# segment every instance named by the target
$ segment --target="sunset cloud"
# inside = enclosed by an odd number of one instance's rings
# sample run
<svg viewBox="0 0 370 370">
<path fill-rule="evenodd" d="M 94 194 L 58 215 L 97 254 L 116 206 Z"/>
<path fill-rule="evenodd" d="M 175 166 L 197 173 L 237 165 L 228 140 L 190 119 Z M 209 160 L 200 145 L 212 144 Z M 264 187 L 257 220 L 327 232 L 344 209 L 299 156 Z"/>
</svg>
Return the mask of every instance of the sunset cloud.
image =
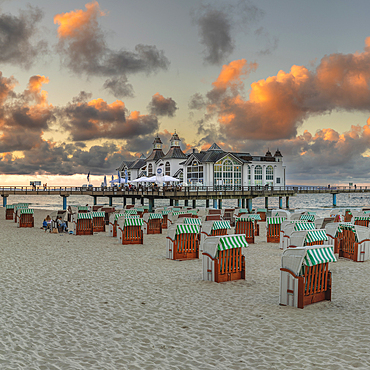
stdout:
<svg viewBox="0 0 370 370">
<path fill-rule="evenodd" d="M 171 98 L 166 98 L 161 95 L 162 94 L 157 93 L 156 94 L 152 96 L 152 99 L 148 106 L 148 109 L 151 114 L 154 114 L 158 116 L 165 116 L 172 117 L 175 115 L 176 111 L 178 108 L 176 102 Z"/>
<path fill-rule="evenodd" d="M 162 50 L 158 50 L 156 46 L 139 44 L 135 46 L 134 51 L 120 50 L 112 50 L 107 45 L 105 35 L 98 22 L 98 18 L 107 14 L 100 10 L 99 4 L 95 1 L 85 5 L 86 10 L 76 10 L 59 14 L 54 17 L 54 23 L 58 25 L 58 34 L 59 40 L 57 48 L 62 58 L 63 64 L 76 74 L 84 74 L 88 76 L 95 76 L 108 77 L 103 87 L 117 97 L 129 96 L 133 96 L 133 89 L 131 85 L 127 83 L 127 75 L 131 74 L 142 73 L 149 74 L 168 69 L 169 63 Z"/>
</svg>

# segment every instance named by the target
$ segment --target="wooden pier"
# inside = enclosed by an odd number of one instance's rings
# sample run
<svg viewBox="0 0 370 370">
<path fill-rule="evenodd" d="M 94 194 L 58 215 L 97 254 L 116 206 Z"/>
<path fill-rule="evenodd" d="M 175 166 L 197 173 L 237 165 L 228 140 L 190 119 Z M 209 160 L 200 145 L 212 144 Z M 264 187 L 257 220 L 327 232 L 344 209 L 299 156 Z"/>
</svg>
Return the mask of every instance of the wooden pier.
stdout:
<svg viewBox="0 0 370 370">
<path fill-rule="evenodd" d="M 170 204 L 177 204 L 181 199 L 187 206 L 190 199 L 194 208 L 197 200 L 206 200 L 206 206 L 209 207 L 209 200 L 213 200 L 213 204 L 214 208 L 222 208 L 222 199 L 235 199 L 240 201 L 243 208 L 245 204 L 248 209 L 252 203 L 252 199 L 260 197 L 264 197 L 266 207 L 268 204 L 268 198 L 273 197 L 279 197 L 279 207 L 282 208 L 282 198 L 286 197 L 286 208 L 289 208 L 289 197 L 301 194 L 331 194 L 333 197 L 333 206 L 336 206 L 336 195 L 344 193 L 366 193 L 370 192 L 370 187 L 355 187 L 351 186 L 335 187 L 305 186 L 284 186 L 280 187 L 254 186 L 243 187 L 239 186 L 208 186 L 194 187 L 190 186 L 158 187 L 157 189 L 146 187 L 129 190 L 124 187 L 62 187 L 58 186 L 38 187 L 26 186 L 22 187 L 18 186 L 12 187 L 0 187 L 0 194 L 3 198 L 3 206 L 5 207 L 7 203 L 7 198 L 11 195 L 25 195 L 29 196 L 36 195 L 42 196 L 53 195 L 60 195 L 63 199 L 63 208 L 66 209 L 67 203 L 67 197 L 75 195 L 86 195 L 94 197 L 94 204 L 97 204 L 97 197 L 108 197 L 110 206 L 113 198 L 122 198 L 125 206 L 127 198 L 131 199 L 134 204 L 137 199 L 143 204 L 145 199 L 149 200 L 150 209 L 154 206 L 155 199 L 169 199 Z"/>
</svg>

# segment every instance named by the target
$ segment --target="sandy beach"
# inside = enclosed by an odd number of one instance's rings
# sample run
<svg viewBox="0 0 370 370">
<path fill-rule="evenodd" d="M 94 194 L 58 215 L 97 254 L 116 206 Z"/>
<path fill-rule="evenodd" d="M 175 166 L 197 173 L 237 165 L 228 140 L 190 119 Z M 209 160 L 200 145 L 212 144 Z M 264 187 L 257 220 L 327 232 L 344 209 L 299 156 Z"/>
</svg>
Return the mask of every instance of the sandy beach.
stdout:
<svg viewBox="0 0 370 370">
<path fill-rule="evenodd" d="M 102 233 L 89 236 L 44 233 L 40 228 L 43 219 L 50 211 L 35 210 L 35 229 L 18 229 L 14 221 L 5 221 L 4 209 L 1 214 L 0 275 L 1 308 L 0 315 L 0 369 L 14 369 L 254 369 L 370 369 L 370 262 L 358 263 L 343 259 L 329 266 L 333 274 L 332 301 L 314 304 L 301 309 L 279 306 L 279 274 L 281 251 L 278 244 L 267 244 L 263 223 L 260 227 L 261 236 L 247 248 L 246 261 L 247 267 L 246 280 L 219 284 L 202 281 L 202 265 L 200 260 L 178 262 L 165 259 L 165 244 L 166 230 L 160 235 L 144 235 L 144 245 L 121 246 L 115 238 Z"/>
</svg>

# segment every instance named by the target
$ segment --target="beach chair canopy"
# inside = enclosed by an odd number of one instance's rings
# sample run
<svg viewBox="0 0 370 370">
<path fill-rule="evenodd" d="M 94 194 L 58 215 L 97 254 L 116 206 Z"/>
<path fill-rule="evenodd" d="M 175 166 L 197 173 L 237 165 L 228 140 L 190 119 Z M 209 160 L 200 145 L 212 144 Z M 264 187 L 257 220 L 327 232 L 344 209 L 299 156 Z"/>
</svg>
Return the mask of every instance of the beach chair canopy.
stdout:
<svg viewBox="0 0 370 370">
<path fill-rule="evenodd" d="M 301 247 L 305 246 L 306 243 L 311 243 L 323 241 L 327 241 L 328 239 L 326 232 L 326 230 L 320 229 L 316 229 L 312 230 L 293 231 L 290 237 L 290 245 L 293 246 L 297 247 Z"/>
<path fill-rule="evenodd" d="M 149 220 L 158 219 L 163 219 L 163 217 L 162 213 L 145 213 L 143 216 L 143 221 L 144 219 L 147 223 Z"/>
<path fill-rule="evenodd" d="M 313 246 L 299 247 L 285 250 L 282 255 L 282 260 L 281 267 L 289 270 L 298 276 L 302 270 L 302 265 L 309 266 L 313 266 L 324 263 L 331 262 L 336 262 L 332 246 L 328 245 L 315 245 Z"/>
<path fill-rule="evenodd" d="M 266 208 L 257 208 L 255 212 L 258 213 L 258 212 L 262 213 L 265 212 L 266 214 L 267 210 Z"/>
<path fill-rule="evenodd" d="M 314 230 L 315 228 L 315 224 L 311 222 L 298 222 L 293 224 L 294 226 L 294 231 L 309 230 Z"/>
<path fill-rule="evenodd" d="M 366 215 L 368 216 L 358 216 L 354 217 L 354 221 L 369 221 L 370 219 L 370 215 Z"/>
<path fill-rule="evenodd" d="M 177 235 L 186 234 L 199 234 L 200 230 L 199 226 L 197 225 L 176 224 L 174 224 L 169 227 L 167 235 L 174 241 Z"/>
<path fill-rule="evenodd" d="M 286 219 L 283 217 L 267 217 L 266 221 L 267 225 L 274 224 L 280 224 Z"/>
<path fill-rule="evenodd" d="M 14 209 L 15 205 L 6 205 L 6 209 Z"/>
<path fill-rule="evenodd" d="M 279 209 L 277 210 L 272 210 L 271 213 L 271 217 L 276 217 L 283 218 L 289 220 L 291 215 L 291 213 L 285 210 Z"/>
<path fill-rule="evenodd" d="M 89 211 L 90 207 L 89 209 L 89 206 L 78 206 L 77 209 L 79 211 Z"/>
<path fill-rule="evenodd" d="M 92 218 L 101 218 L 103 217 L 104 219 L 105 215 L 105 212 L 97 211 L 95 212 L 91 212 L 92 216 Z"/>
<path fill-rule="evenodd" d="M 230 222 L 226 220 L 227 221 L 204 221 L 202 225 L 202 231 L 209 235 L 210 235 L 212 230 L 228 229 L 232 229 L 231 228 Z"/>
<path fill-rule="evenodd" d="M 260 214 L 242 214 L 241 216 L 236 218 L 236 222 L 238 221 L 249 220 L 256 221 L 254 220 L 260 221 L 261 219 L 261 218 Z"/>
<path fill-rule="evenodd" d="M 137 213 L 137 209 L 131 208 L 129 209 L 125 209 L 124 212 L 126 214 L 132 214 L 136 215 Z"/>
<path fill-rule="evenodd" d="M 315 220 L 315 215 L 309 214 L 304 214 L 300 216 L 300 220 L 305 221 L 310 221 L 314 222 Z"/>
<path fill-rule="evenodd" d="M 237 209 L 236 212 L 238 214 L 247 214 L 249 213 L 249 209 L 239 208 L 241 209 Z"/>
<path fill-rule="evenodd" d="M 199 218 L 183 218 L 179 220 L 183 220 L 184 225 L 185 224 L 192 225 L 196 225 L 201 226 L 202 224 L 202 220 Z"/>
<path fill-rule="evenodd" d="M 203 251 L 208 254 L 212 256 L 212 258 L 216 258 L 219 251 L 221 251 L 236 248 L 243 248 L 248 247 L 248 243 L 244 234 L 235 234 L 231 235 L 217 236 L 208 237 L 204 240 Z"/>
<path fill-rule="evenodd" d="M 123 225 L 124 227 L 129 226 L 142 226 L 143 224 L 143 219 L 139 218 L 127 217 L 125 217 L 123 223 Z"/>
<path fill-rule="evenodd" d="M 33 214 L 34 212 L 34 210 L 33 209 L 25 208 L 21 208 L 19 211 L 20 216 L 22 214 Z"/>
<path fill-rule="evenodd" d="M 92 214 L 90 213 L 78 213 L 77 216 L 77 220 L 82 219 L 92 219 Z"/>
</svg>

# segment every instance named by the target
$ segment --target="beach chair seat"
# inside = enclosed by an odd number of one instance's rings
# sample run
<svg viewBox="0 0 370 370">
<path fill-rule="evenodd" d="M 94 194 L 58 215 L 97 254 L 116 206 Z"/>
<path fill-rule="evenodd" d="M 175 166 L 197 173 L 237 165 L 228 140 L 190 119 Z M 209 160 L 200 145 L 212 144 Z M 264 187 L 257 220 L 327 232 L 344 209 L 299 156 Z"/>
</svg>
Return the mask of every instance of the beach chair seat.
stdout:
<svg viewBox="0 0 370 370">
<path fill-rule="evenodd" d="M 350 259 L 355 262 L 363 262 L 367 261 L 370 257 L 370 228 L 359 225 L 346 224 L 342 224 L 338 226 L 341 230 L 341 233 L 338 233 L 339 243 L 339 256 L 341 257 Z"/>
<path fill-rule="evenodd" d="M 101 211 L 96 211 L 98 212 L 91 212 L 92 218 L 93 232 L 105 232 L 105 212 Z"/>
<path fill-rule="evenodd" d="M 267 242 L 270 243 L 280 243 L 280 229 L 281 223 L 286 219 L 283 217 L 267 217 L 266 221 L 267 235 Z"/>
<path fill-rule="evenodd" d="M 280 305 L 287 305 L 303 309 L 307 305 L 326 300 L 331 300 L 331 292 L 332 284 L 331 273 L 329 270 L 329 262 L 335 262 L 336 259 L 334 255 L 332 246 L 328 245 L 315 245 L 313 246 L 299 247 L 292 249 L 287 249 L 283 252 L 280 273 L 280 296 L 279 301 Z"/>
<path fill-rule="evenodd" d="M 6 205 L 5 214 L 5 219 L 8 220 L 13 220 L 14 214 L 14 205 Z"/>
<path fill-rule="evenodd" d="M 214 236 L 206 238 L 203 248 L 202 258 L 203 276 L 203 280 L 216 282 L 218 283 L 236 280 L 245 279 L 246 277 L 246 271 L 244 250 L 248 245 L 246 238 L 244 234 L 233 234 L 235 235 Z"/>
<path fill-rule="evenodd" d="M 198 225 L 175 224 L 170 226 L 168 230 L 168 235 L 166 239 L 166 257 L 170 259 L 177 260 L 181 260 L 194 259 L 199 258 L 199 233 L 200 229 Z"/>
<path fill-rule="evenodd" d="M 78 212 L 75 216 L 73 220 L 73 234 L 76 235 L 93 235 L 92 213 L 81 212 L 83 213 Z"/>
<path fill-rule="evenodd" d="M 354 225 L 357 225 L 367 227 L 369 226 L 370 216 L 360 216 L 358 217 L 354 217 Z"/>
<path fill-rule="evenodd" d="M 119 225 L 117 232 L 117 237 L 120 241 L 122 245 L 137 244 L 143 244 L 143 229 L 142 231 L 143 223 L 143 219 L 139 217 L 123 217 L 125 218 L 120 218 Z"/>
<path fill-rule="evenodd" d="M 162 234 L 162 221 L 163 217 L 162 213 L 145 213 L 143 217 L 144 225 L 144 232 L 147 234 Z"/>
</svg>

